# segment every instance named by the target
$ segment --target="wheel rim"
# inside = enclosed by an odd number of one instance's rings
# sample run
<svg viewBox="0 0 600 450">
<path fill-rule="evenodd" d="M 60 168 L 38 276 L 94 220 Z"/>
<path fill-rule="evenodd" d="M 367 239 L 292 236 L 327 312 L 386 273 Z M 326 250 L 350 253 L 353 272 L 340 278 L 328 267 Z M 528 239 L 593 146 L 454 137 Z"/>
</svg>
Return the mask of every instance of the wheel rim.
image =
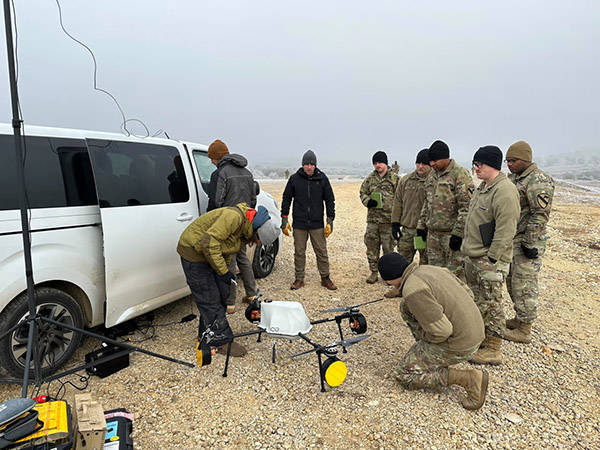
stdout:
<svg viewBox="0 0 600 450">
<path fill-rule="evenodd" d="M 275 244 L 272 244 L 268 246 L 261 245 L 259 252 L 259 265 L 261 269 L 264 273 L 271 271 L 274 265 L 275 257 Z"/>
<path fill-rule="evenodd" d="M 56 325 L 48 323 L 44 321 L 38 321 L 38 332 L 39 354 L 42 368 L 50 367 L 63 358 L 74 337 L 74 332 Z M 29 329 L 29 325 L 24 325 L 12 333 L 10 341 L 10 350 L 14 359 L 21 367 L 25 367 L 27 348 L 27 344 Z M 74 326 L 74 319 L 72 315 L 66 307 L 60 304 L 52 303 L 45 303 L 37 306 L 36 310 L 39 315 L 67 325 Z M 18 322 L 24 322 L 29 315 L 28 311 Z M 33 360 L 30 365 L 33 366 Z"/>
</svg>

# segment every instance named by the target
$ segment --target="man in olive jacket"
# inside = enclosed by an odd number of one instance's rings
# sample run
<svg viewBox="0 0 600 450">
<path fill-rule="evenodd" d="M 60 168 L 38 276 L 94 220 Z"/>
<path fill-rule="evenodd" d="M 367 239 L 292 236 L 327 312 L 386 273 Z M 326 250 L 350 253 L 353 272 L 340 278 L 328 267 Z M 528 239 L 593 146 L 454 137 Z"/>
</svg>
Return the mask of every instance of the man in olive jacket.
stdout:
<svg viewBox="0 0 600 450">
<path fill-rule="evenodd" d="M 484 336 L 484 325 L 478 309 L 473 300 L 473 295 L 466 285 L 447 269 L 428 265 L 420 266 L 415 263 L 409 264 L 403 256 L 397 253 L 388 253 L 380 258 L 378 266 L 381 276 L 389 284 L 398 288 L 402 298 L 400 306 L 402 316 L 408 325 L 416 341 L 396 369 L 396 378 L 406 389 L 429 388 L 439 388 L 454 384 L 462 386 L 467 392 L 467 396 L 461 403 L 467 409 L 478 409 L 484 404 L 488 383 L 488 375 L 485 371 L 473 369 L 467 370 L 460 370 L 448 367 L 463 361 L 468 361 L 478 348 Z"/>
<path fill-rule="evenodd" d="M 270 245 L 279 236 L 279 229 L 271 220 L 266 208 L 260 205 L 256 211 L 243 202 L 235 206 L 219 208 L 203 214 L 188 226 L 181 235 L 177 247 L 177 251 L 181 257 L 182 266 L 194 300 L 200 313 L 198 336 L 199 340 L 206 339 L 205 332 L 210 327 L 212 337 L 206 343 L 222 351 L 224 346 L 232 340 L 233 334 L 225 315 L 227 299 L 230 293 L 231 280 L 235 277 L 228 267 L 231 259 L 240 249 L 242 245 L 252 242 Z M 232 356 L 245 356 L 245 348 L 236 342 L 232 343 Z"/>
<path fill-rule="evenodd" d="M 474 155 L 473 162 L 477 177 L 483 181 L 475 191 L 471 201 L 465 225 L 465 235 L 461 250 L 465 256 L 465 272 L 467 283 L 475 295 L 475 301 L 480 310 L 485 325 L 486 339 L 471 361 L 480 364 L 498 364 L 502 363 L 501 338 L 505 324 L 505 318 L 502 306 L 502 287 L 508 273 L 509 265 L 512 259 L 513 241 L 520 212 L 519 197 L 516 189 L 505 174 L 500 171 L 502 163 L 502 153 L 497 146 L 486 146 L 479 149 Z"/>
<path fill-rule="evenodd" d="M 460 248 L 463 238 L 464 224 L 474 186 L 472 178 L 468 171 L 451 159 L 448 146 L 442 141 L 437 140 L 431 145 L 428 151 L 430 164 L 433 169 L 426 181 L 426 195 L 420 217 L 417 226 L 417 234 L 427 241 L 428 264 L 447 268 L 459 277 L 464 277 L 462 258 Z"/>
<path fill-rule="evenodd" d="M 377 265 L 381 250 L 384 254 L 394 251 L 394 245 L 391 226 L 391 213 L 394 196 L 399 177 L 389 167 L 386 153 L 378 150 L 372 157 L 373 170 L 362 182 L 359 193 L 361 202 L 367 209 L 367 225 L 364 237 L 364 242 L 367 249 L 366 253 L 369 267 L 371 273 L 365 281 L 371 284 L 378 282 L 378 272 Z"/>
</svg>

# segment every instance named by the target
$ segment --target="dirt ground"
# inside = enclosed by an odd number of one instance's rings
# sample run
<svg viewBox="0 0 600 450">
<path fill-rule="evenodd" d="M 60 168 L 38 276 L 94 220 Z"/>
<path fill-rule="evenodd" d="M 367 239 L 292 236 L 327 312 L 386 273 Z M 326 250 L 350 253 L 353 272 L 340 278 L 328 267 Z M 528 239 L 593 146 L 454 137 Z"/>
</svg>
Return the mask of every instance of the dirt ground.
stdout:
<svg viewBox="0 0 600 450">
<path fill-rule="evenodd" d="M 105 409 L 123 407 L 136 415 L 133 438 L 137 449 L 225 447 L 264 448 L 388 448 L 401 447 L 454 448 L 458 447 L 519 448 L 533 447 L 572 448 L 600 448 L 600 440 L 600 254 L 600 196 L 559 185 L 549 228 L 550 238 L 540 280 L 539 320 L 534 324 L 532 345 L 504 343 L 504 365 L 489 368 L 490 386 L 486 404 L 477 412 L 464 411 L 459 402 L 465 392 L 455 386 L 440 392 L 407 391 L 398 386 L 392 375 L 395 365 L 414 340 L 398 313 L 398 299 L 389 299 L 363 308 L 372 336 L 342 356 L 349 369 L 347 381 L 339 387 L 320 393 L 317 360 L 314 354 L 291 360 L 288 355 L 308 348 L 304 342 L 277 340 L 278 363 L 271 364 L 272 338 L 257 344 L 255 337 L 240 340 L 250 349 L 246 358 L 232 360 L 228 378 L 221 377 L 225 358 L 217 354 L 211 366 L 191 369 L 137 353 L 131 355 L 131 366 L 105 379 L 92 377 L 87 388 Z M 340 289 L 331 293 L 320 286 L 313 251 L 308 250 L 306 287 L 295 292 L 288 289 L 294 277 L 292 240 L 286 236 L 272 275 L 258 283 L 267 298 L 302 302 L 310 319 L 328 317 L 319 310 L 379 298 L 388 288 L 381 282 L 367 286 L 368 271 L 363 240 L 366 212 L 358 198 L 359 182 L 334 182 L 336 213 L 334 232 L 328 241 L 332 278 Z M 194 345 L 198 320 L 157 328 L 155 337 L 139 344 L 143 348 L 195 363 Z M 189 298 L 156 311 L 155 324 L 171 323 L 196 310 Z M 316 325 L 310 337 L 326 344 L 337 339 L 335 324 Z M 241 309 L 230 318 L 235 333 L 252 330 Z M 284 182 L 262 182 L 262 187 L 280 201 Z M 89 339 L 70 364 L 78 364 L 99 343 Z M 20 396 L 20 387 L 4 384 L 0 388 L 1 398 Z M 60 383 L 42 386 L 42 393 L 56 394 Z M 71 402 L 77 391 L 67 384 L 65 398 Z M 505 292 L 505 312 L 512 317 L 510 300 Z M 67 379 L 77 386 L 83 385 L 76 375 Z M 145 335 L 137 332 L 131 339 L 143 339 Z"/>
</svg>

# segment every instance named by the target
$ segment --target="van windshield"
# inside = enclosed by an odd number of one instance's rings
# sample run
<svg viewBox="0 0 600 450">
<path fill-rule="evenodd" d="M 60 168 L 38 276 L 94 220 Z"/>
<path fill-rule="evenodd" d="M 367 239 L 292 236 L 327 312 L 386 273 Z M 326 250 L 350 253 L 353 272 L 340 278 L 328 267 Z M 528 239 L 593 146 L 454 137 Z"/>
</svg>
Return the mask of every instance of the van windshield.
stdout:
<svg viewBox="0 0 600 450">
<path fill-rule="evenodd" d="M 210 180 L 211 174 L 215 171 L 216 167 L 211 161 L 208 157 L 207 153 L 202 151 L 194 150 L 193 155 L 199 177 L 204 191 L 208 194 L 208 187 Z"/>
</svg>

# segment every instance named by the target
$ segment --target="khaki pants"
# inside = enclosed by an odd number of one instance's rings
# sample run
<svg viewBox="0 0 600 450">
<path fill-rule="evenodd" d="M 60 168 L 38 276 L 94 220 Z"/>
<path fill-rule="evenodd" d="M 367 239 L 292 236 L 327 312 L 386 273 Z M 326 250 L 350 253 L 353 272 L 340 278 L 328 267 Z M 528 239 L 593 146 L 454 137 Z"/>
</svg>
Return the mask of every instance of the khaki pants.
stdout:
<svg viewBox="0 0 600 450">
<path fill-rule="evenodd" d="M 295 276 L 296 280 L 305 280 L 306 253 L 307 241 L 309 237 L 316 256 L 318 269 L 321 277 L 329 276 L 329 266 L 326 242 L 323 228 L 306 230 L 293 228 L 294 246 L 294 254 Z"/>
</svg>

